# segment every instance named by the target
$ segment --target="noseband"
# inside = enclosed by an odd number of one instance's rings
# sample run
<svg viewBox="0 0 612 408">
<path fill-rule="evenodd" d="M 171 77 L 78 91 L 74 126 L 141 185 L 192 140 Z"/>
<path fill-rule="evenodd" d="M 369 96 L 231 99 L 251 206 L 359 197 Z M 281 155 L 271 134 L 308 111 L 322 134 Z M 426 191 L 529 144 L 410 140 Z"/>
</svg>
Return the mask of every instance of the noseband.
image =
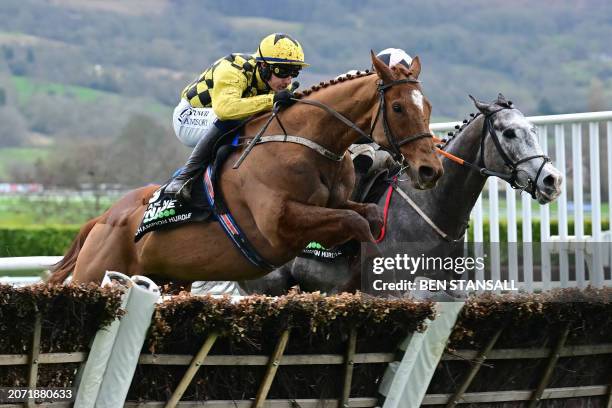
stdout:
<svg viewBox="0 0 612 408">
<path fill-rule="evenodd" d="M 508 182 L 512 188 L 529 192 L 534 200 L 537 188 L 537 182 L 546 163 L 551 162 L 550 158 L 545 155 L 536 155 L 530 156 L 514 161 L 511 160 L 503 148 L 493 126 L 493 116 L 502 110 L 515 109 L 511 107 L 503 107 L 486 115 L 481 138 L 480 155 L 481 173 L 487 176 L 495 176 Z M 484 156 L 484 148 L 487 135 L 490 136 L 494 144 L 506 167 L 510 169 L 510 174 L 495 172 L 487 169 Z M 533 181 L 529 176 L 526 184 L 520 184 L 518 177 L 519 170 L 518 166 L 531 160 L 542 158 L 542 162 Z M 532 191 L 527 190 L 529 186 L 533 186 Z"/>
</svg>

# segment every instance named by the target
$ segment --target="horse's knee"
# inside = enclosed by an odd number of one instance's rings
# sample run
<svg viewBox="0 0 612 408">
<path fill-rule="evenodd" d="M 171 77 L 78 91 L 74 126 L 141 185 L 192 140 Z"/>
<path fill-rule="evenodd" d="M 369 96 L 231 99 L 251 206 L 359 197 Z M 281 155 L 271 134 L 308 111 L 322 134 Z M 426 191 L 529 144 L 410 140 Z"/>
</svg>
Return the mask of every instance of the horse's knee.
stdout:
<svg viewBox="0 0 612 408">
<path fill-rule="evenodd" d="M 342 228 L 348 231 L 352 231 L 353 238 L 354 238 L 362 242 L 373 242 L 374 238 L 371 232 L 370 227 L 370 223 L 363 217 L 357 213 L 353 211 L 349 211 L 346 216 L 341 219 Z"/>
</svg>

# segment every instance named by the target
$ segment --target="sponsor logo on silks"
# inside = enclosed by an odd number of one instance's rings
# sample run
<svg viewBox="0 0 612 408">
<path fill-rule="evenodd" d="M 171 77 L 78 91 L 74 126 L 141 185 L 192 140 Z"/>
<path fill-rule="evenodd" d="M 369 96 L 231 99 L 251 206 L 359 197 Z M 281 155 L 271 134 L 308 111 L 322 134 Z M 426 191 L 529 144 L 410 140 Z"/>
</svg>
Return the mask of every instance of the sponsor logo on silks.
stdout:
<svg viewBox="0 0 612 408">
<path fill-rule="evenodd" d="M 176 215 L 175 200 L 165 200 L 160 203 L 154 203 L 149 205 L 144 215 L 143 223 L 146 223 Z"/>
<path fill-rule="evenodd" d="M 319 243 L 314 241 L 312 241 L 307 245 L 305 249 L 314 249 L 323 250 L 327 250 L 327 248 L 326 248 Z"/>
<path fill-rule="evenodd" d="M 332 249 L 328 249 L 324 247 L 324 246 L 317 242 L 311 242 L 302 250 L 301 257 L 312 258 L 320 260 L 332 261 L 338 257 L 342 255 L 342 252 L 336 248 Z"/>
<path fill-rule="evenodd" d="M 159 198 L 161 193 L 161 189 L 159 189 L 155 191 L 155 192 L 148 202 L 150 204 L 152 204 L 156 202 Z"/>
</svg>

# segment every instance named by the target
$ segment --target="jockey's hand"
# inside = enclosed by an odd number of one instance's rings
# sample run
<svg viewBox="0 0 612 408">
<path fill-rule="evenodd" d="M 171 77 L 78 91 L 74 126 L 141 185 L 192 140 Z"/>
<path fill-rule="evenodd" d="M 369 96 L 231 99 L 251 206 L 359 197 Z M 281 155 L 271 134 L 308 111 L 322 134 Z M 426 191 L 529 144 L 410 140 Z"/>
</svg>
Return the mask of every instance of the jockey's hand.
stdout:
<svg viewBox="0 0 612 408">
<path fill-rule="evenodd" d="M 295 101 L 291 99 L 296 97 L 295 96 L 291 91 L 287 89 L 283 89 L 275 94 L 273 99 L 274 103 L 281 107 L 288 107 L 294 104 L 296 102 Z"/>
</svg>

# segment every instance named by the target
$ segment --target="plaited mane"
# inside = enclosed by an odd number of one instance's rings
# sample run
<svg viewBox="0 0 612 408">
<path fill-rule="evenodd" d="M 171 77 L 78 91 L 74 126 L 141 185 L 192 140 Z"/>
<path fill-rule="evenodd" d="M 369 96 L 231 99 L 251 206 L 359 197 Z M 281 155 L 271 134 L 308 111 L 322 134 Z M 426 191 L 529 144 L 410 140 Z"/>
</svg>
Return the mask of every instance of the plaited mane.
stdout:
<svg viewBox="0 0 612 408">
<path fill-rule="evenodd" d="M 364 71 L 358 71 L 353 74 L 346 74 L 337 78 L 332 79 L 328 81 L 323 81 L 318 84 L 312 86 L 308 89 L 294 93 L 297 99 L 310 95 L 314 92 L 332 85 L 354 79 L 375 74 L 369 70 Z"/>
</svg>

